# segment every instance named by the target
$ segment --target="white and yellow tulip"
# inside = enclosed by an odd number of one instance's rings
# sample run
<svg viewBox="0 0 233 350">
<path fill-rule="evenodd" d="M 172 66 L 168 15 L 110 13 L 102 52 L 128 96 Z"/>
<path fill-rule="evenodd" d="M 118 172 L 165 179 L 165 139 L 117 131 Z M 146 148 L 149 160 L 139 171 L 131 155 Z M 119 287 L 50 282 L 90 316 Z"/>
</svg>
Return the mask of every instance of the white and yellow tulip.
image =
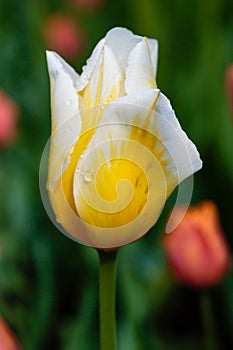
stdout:
<svg viewBox="0 0 233 350">
<path fill-rule="evenodd" d="M 202 164 L 195 146 L 182 130 L 168 99 L 158 89 L 155 80 L 158 48 L 157 41 L 138 36 L 123 28 L 113 28 L 97 45 L 83 70 L 79 76 L 60 56 L 52 52 L 46 52 L 51 82 L 52 128 L 49 162 L 48 187 L 50 201 L 57 220 L 67 235 L 87 245 L 99 248 L 112 248 L 121 246 L 136 240 L 147 232 L 156 222 L 167 198 L 179 183 L 201 168 Z"/>
</svg>

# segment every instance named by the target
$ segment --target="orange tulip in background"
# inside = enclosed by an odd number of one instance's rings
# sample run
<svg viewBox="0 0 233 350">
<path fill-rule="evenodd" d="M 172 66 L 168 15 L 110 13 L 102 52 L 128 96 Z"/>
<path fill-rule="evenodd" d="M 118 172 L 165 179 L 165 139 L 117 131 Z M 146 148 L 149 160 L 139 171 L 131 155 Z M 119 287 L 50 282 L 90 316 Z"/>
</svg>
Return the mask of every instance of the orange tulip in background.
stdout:
<svg viewBox="0 0 233 350">
<path fill-rule="evenodd" d="M 4 319 L 0 318 L 0 350 L 19 350 L 21 349 L 13 333 L 12 332 L 3 320 Z"/>
<path fill-rule="evenodd" d="M 47 20 L 44 24 L 43 31 L 46 47 L 51 50 L 58 52 L 63 58 L 72 60 L 77 58 L 81 53 L 83 49 L 85 40 L 85 36 L 83 31 L 79 25 L 71 18 L 65 15 L 61 14 L 52 14 Z"/>
<path fill-rule="evenodd" d="M 233 121 L 233 64 L 226 69 L 226 91 L 228 99 L 229 107 L 232 118 Z"/>
<path fill-rule="evenodd" d="M 219 221 L 217 209 L 214 203 L 207 201 L 200 204 L 196 207 L 190 208 L 181 222 L 172 232 L 163 236 L 162 243 L 169 266 L 174 276 L 180 281 L 188 285 L 195 287 L 206 287 L 214 285 L 221 281 L 228 269 L 230 262 L 230 255 Z M 183 209 L 179 208 L 174 216 L 174 225 L 178 221 Z"/>
<path fill-rule="evenodd" d="M 17 132 L 17 122 L 19 111 L 19 110 L 15 102 L 2 90 L 0 90 L 0 147 L 6 147 L 10 145 L 14 140 Z"/>
</svg>

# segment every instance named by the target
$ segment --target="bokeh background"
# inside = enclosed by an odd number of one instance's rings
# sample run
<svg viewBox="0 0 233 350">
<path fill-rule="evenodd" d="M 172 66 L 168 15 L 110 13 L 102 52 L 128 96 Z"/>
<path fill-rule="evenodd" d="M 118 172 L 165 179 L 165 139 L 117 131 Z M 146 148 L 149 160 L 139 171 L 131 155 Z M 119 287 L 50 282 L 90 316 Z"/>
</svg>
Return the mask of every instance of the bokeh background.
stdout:
<svg viewBox="0 0 233 350">
<path fill-rule="evenodd" d="M 40 158 L 50 134 L 49 80 L 45 60 L 45 48 L 54 49 L 66 58 L 79 72 L 97 42 L 113 26 L 124 26 L 139 34 L 157 38 L 159 42 L 159 62 L 157 82 L 160 88 L 170 99 L 184 129 L 197 146 L 204 163 L 203 169 L 196 176 L 192 205 L 209 198 L 217 204 L 222 226 L 230 251 L 233 247 L 232 199 L 233 193 L 233 113 L 230 109 L 228 97 L 233 95 L 226 87 L 226 70 L 233 62 L 233 4 L 231 0 L 193 0 L 189 1 L 151 0 L 138 1 L 128 0 L 54 0 L 26 1 L 2 0 L 0 4 L 0 90 L 11 106 L 9 114 L 14 115 L 6 130 L 7 135 L 0 147 L 0 314 L 24 350 L 50 349 L 69 350 L 99 350 L 98 305 L 98 268 L 96 252 L 90 248 L 75 243 L 59 233 L 48 218 L 41 201 L 38 182 Z M 205 341 L 206 323 L 203 319 L 202 305 L 203 293 L 208 293 L 209 322 L 212 326 L 216 349 L 233 349 L 232 329 L 233 325 L 233 273 L 232 266 L 222 282 L 207 290 L 191 288 L 175 281 L 170 274 L 160 242 L 168 214 L 176 198 L 175 192 L 167 203 L 162 215 L 157 224 L 143 239 L 122 249 L 119 258 L 117 281 L 117 318 L 118 348 L 122 350 L 176 350 L 207 349 Z M 13 350 L 10 346 L 1 349 Z"/>
</svg>

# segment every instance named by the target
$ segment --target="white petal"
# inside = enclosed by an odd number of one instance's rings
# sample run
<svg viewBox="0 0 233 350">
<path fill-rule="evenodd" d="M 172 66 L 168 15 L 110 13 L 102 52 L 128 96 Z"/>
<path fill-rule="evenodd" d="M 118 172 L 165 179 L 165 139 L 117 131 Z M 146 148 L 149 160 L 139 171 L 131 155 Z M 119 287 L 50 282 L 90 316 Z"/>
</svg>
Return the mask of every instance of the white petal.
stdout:
<svg viewBox="0 0 233 350">
<path fill-rule="evenodd" d="M 109 142 L 106 144 L 104 143 L 110 139 L 120 139 L 129 140 L 133 125 L 139 128 L 147 128 L 151 127 L 145 124 L 146 118 L 149 113 L 153 111 L 154 106 L 159 95 L 159 89 L 147 90 L 120 98 L 115 102 L 111 103 L 105 111 L 102 120 L 101 120 L 95 133 L 85 152 L 86 154 L 96 146 L 101 144 L 104 145 L 103 150 L 102 150 L 107 163 L 111 158 L 111 146 Z M 84 160 L 82 158 L 77 165 L 79 169 Z M 92 168 L 92 164 L 88 163 L 85 169 Z M 94 157 L 88 161 L 95 161 L 95 157 Z M 115 152 L 118 152 L 117 148 Z M 85 160 L 87 163 L 87 158 Z"/>
<path fill-rule="evenodd" d="M 73 80 L 71 81 L 75 81 L 79 76 L 75 70 L 60 56 L 56 53 L 51 51 L 46 51 L 46 56 L 48 65 L 49 73 L 50 75 L 54 76 L 56 75 L 58 70 L 62 67 L 70 77 Z"/>
<path fill-rule="evenodd" d="M 95 66 L 92 73 L 89 78 L 89 82 L 85 90 L 83 97 L 84 109 L 98 105 L 100 104 L 104 104 L 116 99 L 120 96 L 121 90 L 123 86 L 123 77 L 117 61 L 110 47 L 106 45 L 103 50 L 101 55 L 96 58 Z"/>
<path fill-rule="evenodd" d="M 117 61 L 114 54 L 109 46 L 105 45 L 100 55 L 96 58 L 95 65 L 91 74 L 89 78 L 89 82 L 83 91 L 79 92 L 80 96 L 80 106 L 82 110 L 85 110 L 85 116 L 83 116 L 83 126 L 85 130 L 97 126 L 103 114 L 103 109 L 100 114 L 100 109 L 95 107 L 100 106 L 105 107 L 104 105 L 116 100 L 120 96 L 124 93 L 124 75 L 121 70 Z"/>
<path fill-rule="evenodd" d="M 158 131 L 161 136 L 161 139 L 165 141 L 166 146 L 171 154 L 176 166 L 178 179 L 179 183 L 194 173 L 201 169 L 202 163 L 200 156 L 195 146 L 182 129 L 177 118 L 176 119 L 175 113 L 171 106 L 170 102 L 164 94 L 160 93 L 156 106 L 155 111 L 161 116 L 157 124 Z"/>
<path fill-rule="evenodd" d="M 168 99 L 156 89 L 152 90 L 146 90 L 118 99 L 115 103 L 111 103 L 105 112 L 103 117 L 94 136 L 87 149 L 87 153 L 98 145 L 103 144 L 102 152 L 107 163 L 111 158 L 111 143 L 105 143 L 106 141 L 114 139 L 121 139 L 125 140 L 129 139 L 132 131 L 132 126 L 146 130 L 158 140 L 153 149 L 155 156 L 159 155 L 159 161 L 164 164 L 165 172 L 169 172 L 168 185 L 167 183 L 169 193 L 173 190 L 176 185 L 200 169 L 202 165 L 199 154 L 194 144 L 190 141 L 185 133 L 181 128 Z M 121 149 L 115 148 L 116 156 L 120 155 Z M 87 168 L 92 168 L 92 164 L 87 162 Z"/>
<path fill-rule="evenodd" d="M 74 82 L 78 76 L 72 68 L 58 55 L 52 52 L 47 52 L 47 57 L 48 65 L 51 81 L 51 98 L 52 120 L 52 130 L 50 151 L 49 172 L 48 187 L 52 188 L 57 180 L 61 175 L 68 165 L 70 160 L 70 156 L 73 147 L 79 137 L 81 126 L 81 119 L 78 110 L 78 97 L 74 87 Z"/>
<path fill-rule="evenodd" d="M 154 107 L 159 95 L 159 89 L 153 90 L 147 90 L 137 93 L 122 97 L 111 103 L 109 105 L 105 111 L 96 131 L 86 151 L 93 148 L 95 144 L 99 144 L 104 141 L 109 140 L 109 138 L 117 138 L 128 139 L 130 135 L 131 131 L 131 127 L 134 126 L 141 128 L 148 128 L 145 124 L 146 117 L 148 114 Z M 105 148 L 104 152 L 107 152 L 110 157 L 109 149 Z M 106 159 L 110 159 L 109 158 L 105 153 Z"/>
<path fill-rule="evenodd" d="M 101 57 L 103 53 L 103 49 L 105 42 L 105 38 L 104 38 L 100 40 L 94 49 L 89 59 L 88 58 L 86 64 L 83 68 L 83 71 L 80 77 L 81 78 L 77 80 L 76 85 L 77 91 L 82 91 L 87 85 L 94 70 L 99 63 L 100 59 L 100 55 Z"/>
<path fill-rule="evenodd" d="M 128 94 L 147 89 L 156 89 L 156 85 L 154 73 L 154 67 L 153 69 L 151 54 L 149 44 L 145 38 L 140 42 L 136 46 L 131 52 L 128 59 L 128 65 L 126 71 L 125 89 Z"/>
<path fill-rule="evenodd" d="M 107 33 L 106 38 L 106 45 L 108 45 L 112 50 L 114 54 L 117 59 L 122 70 L 125 70 L 127 63 L 128 57 L 133 48 L 140 42 L 144 39 L 143 38 L 139 36 L 135 35 L 129 30 L 124 28 L 118 27 L 112 29 Z"/>
<path fill-rule="evenodd" d="M 125 70 L 127 65 L 128 57 L 130 53 L 137 44 L 143 41 L 143 36 L 135 35 L 129 30 L 121 27 L 117 27 L 112 29 L 107 33 L 106 38 L 106 45 L 110 46 L 118 61 L 123 70 Z M 158 43 L 156 39 L 147 38 L 149 46 L 151 57 L 154 75 L 156 75 L 157 66 L 158 52 Z"/>
<path fill-rule="evenodd" d="M 111 48 L 107 45 L 106 45 L 104 50 L 103 67 L 103 76 L 101 96 L 101 103 L 107 103 L 116 100 L 121 95 L 123 86 L 123 74 L 121 70 L 115 55 L 114 54 Z"/>
<path fill-rule="evenodd" d="M 154 73 L 155 78 L 156 76 L 158 60 L 158 41 L 155 39 L 148 39 L 147 37 L 147 39 L 149 46 L 151 55 L 151 59 Z"/>
<path fill-rule="evenodd" d="M 88 233 L 88 228 L 81 220 L 78 216 L 72 209 L 67 200 L 65 196 L 62 180 L 61 176 L 56 183 L 54 187 L 53 191 L 49 191 L 49 197 L 51 205 L 56 216 L 56 222 L 54 219 L 54 223 L 64 234 L 73 239 L 89 246 L 96 246 L 96 242 L 91 240 Z M 51 214 L 50 218 L 53 218 L 53 214 Z M 50 208 L 48 208 L 49 212 L 50 214 Z"/>
<path fill-rule="evenodd" d="M 78 78 L 78 74 L 56 53 L 47 51 L 47 58 L 48 68 L 50 76 L 51 82 L 51 104 L 53 123 L 53 130 L 63 123 L 66 119 L 78 112 L 78 99 L 74 84 L 77 78 Z"/>
<path fill-rule="evenodd" d="M 158 99 L 160 95 L 160 90 L 156 88 L 156 89 L 146 89 L 139 92 L 136 92 L 126 96 L 124 96 L 120 98 L 113 104 L 109 106 L 109 108 L 113 108 L 117 113 L 118 104 L 123 104 L 131 106 L 139 106 L 144 108 L 140 110 L 144 110 L 145 112 L 146 113 L 142 115 L 140 119 L 143 123 L 143 117 L 145 117 L 145 114 L 156 106 Z M 122 122 L 125 118 L 131 122 L 131 112 L 129 117 L 127 117 L 127 113 L 123 113 L 126 115 L 121 115 L 120 110 L 119 111 L 118 116 Z"/>
</svg>

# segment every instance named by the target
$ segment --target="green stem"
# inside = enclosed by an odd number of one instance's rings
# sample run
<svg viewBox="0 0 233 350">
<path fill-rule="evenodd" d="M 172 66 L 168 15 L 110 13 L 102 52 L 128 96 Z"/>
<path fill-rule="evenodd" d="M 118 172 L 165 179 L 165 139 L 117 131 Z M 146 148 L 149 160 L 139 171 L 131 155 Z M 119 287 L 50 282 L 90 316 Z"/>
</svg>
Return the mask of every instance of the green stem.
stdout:
<svg viewBox="0 0 233 350">
<path fill-rule="evenodd" d="M 201 297 L 201 301 L 202 315 L 204 331 L 205 342 L 204 347 L 205 345 L 205 350 L 217 350 L 218 346 L 216 336 L 216 331 L 214 322 L 214 318 L 211 300 L 211 298 L 208 292 L 209 291 L 203 291 Z"/>
<path fill-rule="evenodd" d="M 117 251 L 106 252 L 102 250 L 98 250 L 99 258 L 99 291 L 100 313 L 100 324 L 101 346 L 101 350 L 115 350 L 116 348 L 115 311 L 115 296 L 116 274 Z"/>
</svg>

